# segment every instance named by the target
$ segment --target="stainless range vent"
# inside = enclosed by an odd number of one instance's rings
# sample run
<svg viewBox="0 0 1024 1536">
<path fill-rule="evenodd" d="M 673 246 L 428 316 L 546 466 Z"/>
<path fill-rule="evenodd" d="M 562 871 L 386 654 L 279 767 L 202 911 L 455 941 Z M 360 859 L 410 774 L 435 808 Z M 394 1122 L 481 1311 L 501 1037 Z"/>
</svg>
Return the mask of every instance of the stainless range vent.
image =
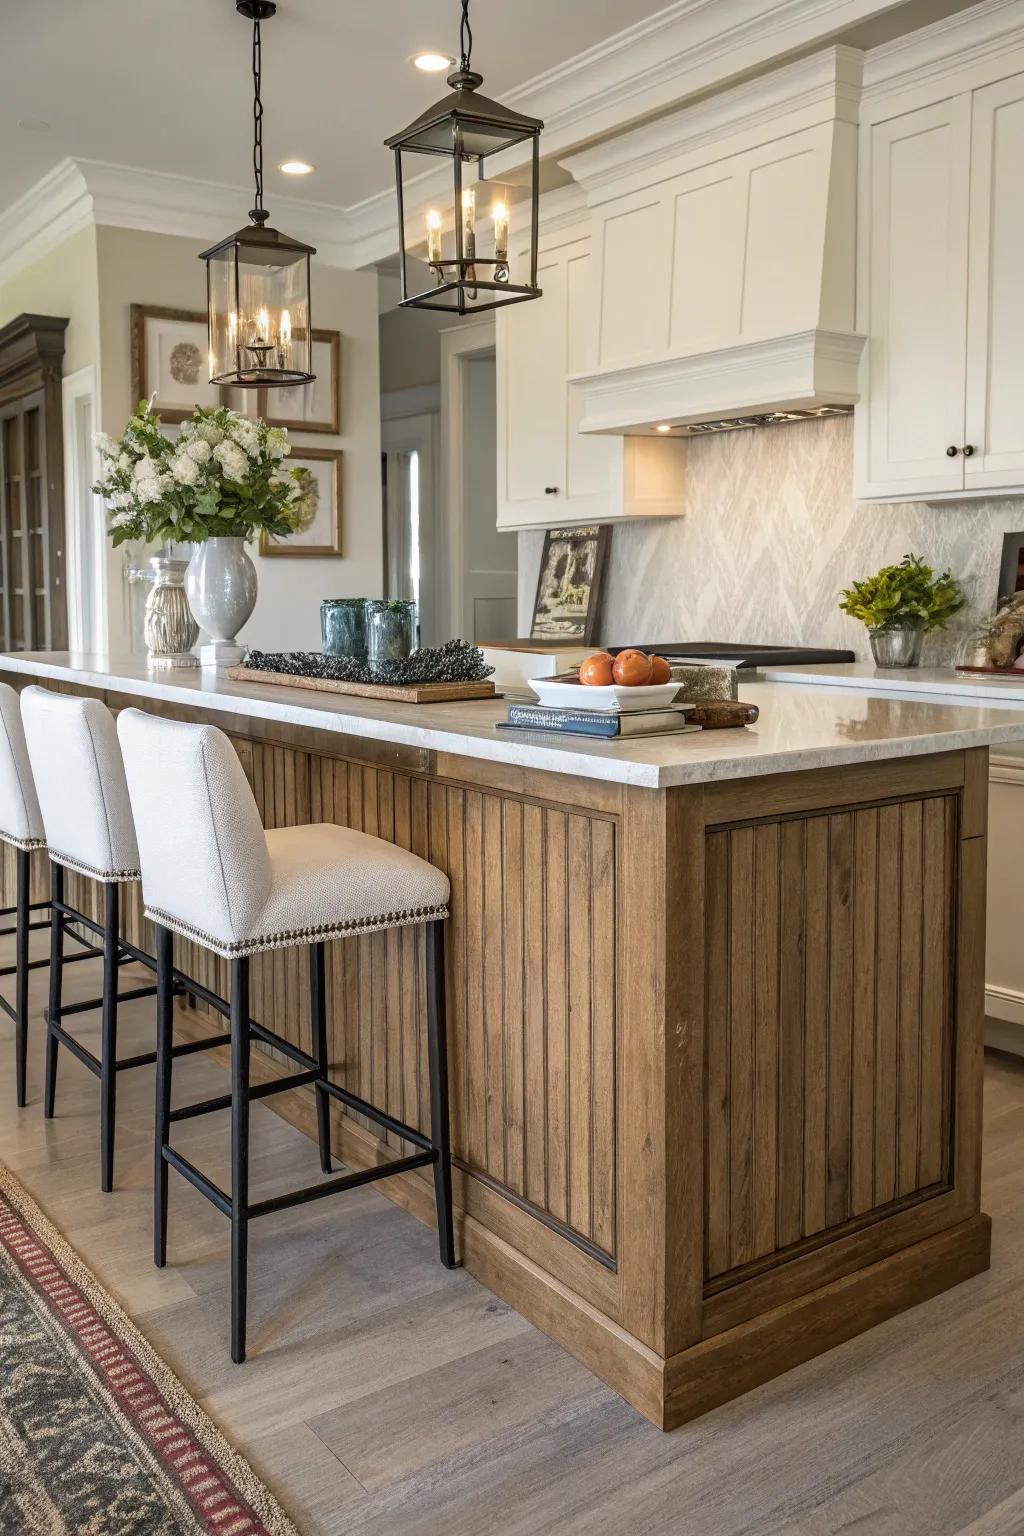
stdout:
<svg viewBox="0 0 1024 1536">
<path fill-rule="evenodd" d="M 827 405 L 811 409 L 798 409 L 722 418 L 710 421 L 689 423 L 671 427 L 671 436 L 697 436 L 777 425 L 826 417 L 851 415 L 853 411 L 853 405 Z"/>
</svg>

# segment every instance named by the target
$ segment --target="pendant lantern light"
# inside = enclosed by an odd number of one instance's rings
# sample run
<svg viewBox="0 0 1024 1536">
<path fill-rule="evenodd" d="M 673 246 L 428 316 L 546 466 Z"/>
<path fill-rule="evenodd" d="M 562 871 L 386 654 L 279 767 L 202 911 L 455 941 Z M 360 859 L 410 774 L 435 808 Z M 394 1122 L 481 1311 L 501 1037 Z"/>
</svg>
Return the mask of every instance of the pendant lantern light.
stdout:
<svg viewBox="0 0 1024 1536">
<path fill-rule="evenodd" d="M 255 204 L 249 215 L 251 223 L 201 254 L 207 268 L 210 383 L 245 388 L 285 387 L 312 382 L 311 361 L 310 258 L 316 252 L 311 246 L 282 234 L 267 223 L 269 215 L 263 206 L 263 173 L 261 77 L 261 23 L 276 14 L 275 0 L 236 0 L 236 10 L 253 24 L 252 48 Z"/>
<path fill-rule="evenodd" d="M 451 92 L 420 115 L 408 128 L 385 141 L 395 154 L 400 250 L 401 305 L 466 314 L 541 297 L 537 282 L 537 248 L 539 205 L 539 137 L 544 123 L 512 110 L 478 92 L 484 78 L 471 68 L 472 34 L 469 22 L 469 0 L 461 0 L 460 65 L 446 79 Z M 404 212 L 405 156 L 446 157 L 452 164 L 452 194 L 427 210 L 421 236 L 407 245 Z M 510 200 L 508 187 L 485 179 L 485 160 L 524 141 L 531 144 L 528 170 L 529 240 L 521 251 L 510 252 L 509 233 Z M 418 277 L 417 258 L 429 268 L 426 287 Z M 417 159 L 416 172 L 425 169 Z"/>
</svg>

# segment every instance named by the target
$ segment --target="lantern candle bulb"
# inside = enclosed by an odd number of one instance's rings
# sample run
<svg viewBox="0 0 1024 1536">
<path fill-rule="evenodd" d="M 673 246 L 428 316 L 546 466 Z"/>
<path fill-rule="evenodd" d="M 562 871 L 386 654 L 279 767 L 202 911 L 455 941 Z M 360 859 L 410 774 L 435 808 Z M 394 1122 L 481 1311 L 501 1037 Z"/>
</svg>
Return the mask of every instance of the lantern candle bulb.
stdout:
<svg viewBox="0 0 1024 1536">
<path fill-rule="evenodd" d="M 462 216 L 464 256 L 468 259 L 475 256 L 475 188 L 470 187 L 463 190 L 462 195 Z"/>
<path fill-rule="evenodd" d="M 498 201 L 493 204 L 492 213 L 494 228 L 494 250 L 495 258 L 500 261 L 506 260 L 508 255 L 508 241 L 509 213 L 507 204 L 502 201 Z"/>
<path fill-rule="evenodd" d="M 441 215 L 439 211 L 431 208 L 426 215 L 427 237 L 427 255 L 428 263 L 432 266 L 439 267 L 442 260 L 441 235 Z"/>
<path fill-rule="evenodd" d="M 286 368 L 290 365 L 290 360 L 292 336 L 292 329 L 290 313 L 288 309 L 283 309 L 281 315 L 278 341 L 279 351 L 279 367 Z"/>
</svg>

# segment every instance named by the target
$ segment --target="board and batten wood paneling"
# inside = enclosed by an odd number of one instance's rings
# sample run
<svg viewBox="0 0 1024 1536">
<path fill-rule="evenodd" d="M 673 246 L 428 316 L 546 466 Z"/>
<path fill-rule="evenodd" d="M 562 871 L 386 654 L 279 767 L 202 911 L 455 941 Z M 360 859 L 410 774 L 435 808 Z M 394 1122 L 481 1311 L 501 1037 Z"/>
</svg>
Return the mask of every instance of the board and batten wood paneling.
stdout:
<svg viewBox="0 0 1024 1536">
<path fill-rule="evenodd" d="M 833 1235 L 848 1223 L 882 1216 L 904 1201 L 948 1187 L 951 1174 L 953 939 L 957 893 L 957 798 L 951 794 L 709 831 L 706 852 L 706 986 L 705 1279 L 712 1292 L 758 1265 L 783 1262 L 795 1245 Z"/>
<path fill-rule="evenodd" d="M 453 955 L 447 1001 L 453 1095 L 453 1146 L 459 1165 L 534 1208 L 611 1261 L 615 1252 L 615 944 L 615 819 L 362 764 L 238 738 L 235 743 L 267 827 L 322 821 L 349 826 L 408 848 L 447 871 L 454 891 L 447 940 Z M 414 1127 L 429 1127 L 429 1105 L 424 1042 L 424 931 L 410 927 L 329 945 L 327 968 L 332 1069 L 348 1088 Z M 309 983 L 304 951 L 262 956 L 253 963 L 253 1014 L 275 1019 L 285 1036 L 303 1044 Z"/>
</svg>

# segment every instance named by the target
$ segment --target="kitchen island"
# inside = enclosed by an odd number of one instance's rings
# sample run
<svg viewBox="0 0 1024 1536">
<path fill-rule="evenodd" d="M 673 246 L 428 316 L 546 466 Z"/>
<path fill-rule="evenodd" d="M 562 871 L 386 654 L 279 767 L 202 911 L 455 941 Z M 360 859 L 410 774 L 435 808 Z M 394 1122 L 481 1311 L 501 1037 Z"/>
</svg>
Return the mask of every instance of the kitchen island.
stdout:
<svg viewBox="0 0 1024 1536">
<path fill-rule="evenodd" d="M 151 674 L 132 662 L 27 654 L 0 657 L 0 673 L 17 687 L 28 681 L 222 726 L 234 741 L 268 826 L 332 820 L 399 842 L 446 869 L 452 882 L 447 986 L 458 1241 L 468 1270 L 590 1366 L 655 1423 L 671 1428 L 988 1266 L 990 1226 L 979 1205 L 987 748 L 1024 739 L 1024 710 L 872 696 L 852 690 L 753 681 L 742 690 L 763 712 L 755 728 L 616 743 L 496 733 L 501 702 L 416 706 L 319 694 L 192 673 Z M 332 1066 L 340 1081 L 411 1125 L 426 1122 L 422 932 L 411 929 L 336 943 L 328 957 Z M 297 1042 L 304 1027 L 305 965 L 290 951 L 253 962 L 253 1015 Z M 394 1148 L 356 1116 L 338 1118 L 336 1147 L 354 1168 L 394 1157 Z M 418 1172 L 385 1181 L 379 1189 L 430 1223 L 433 1190 Z M 222 992 L 221 961 L 183 945 L 179 963 Z M 300 1093 L 267 1101 L 315 1135 L 313 1103 Z M 138 900 L 126 916 L 130 936 L 149 947 Z M 277 1076 L 279 1063 L 261 1051 L 253 1076 Z M 9 904 L 13 860 L 2 865 Z"/>
</svg>

